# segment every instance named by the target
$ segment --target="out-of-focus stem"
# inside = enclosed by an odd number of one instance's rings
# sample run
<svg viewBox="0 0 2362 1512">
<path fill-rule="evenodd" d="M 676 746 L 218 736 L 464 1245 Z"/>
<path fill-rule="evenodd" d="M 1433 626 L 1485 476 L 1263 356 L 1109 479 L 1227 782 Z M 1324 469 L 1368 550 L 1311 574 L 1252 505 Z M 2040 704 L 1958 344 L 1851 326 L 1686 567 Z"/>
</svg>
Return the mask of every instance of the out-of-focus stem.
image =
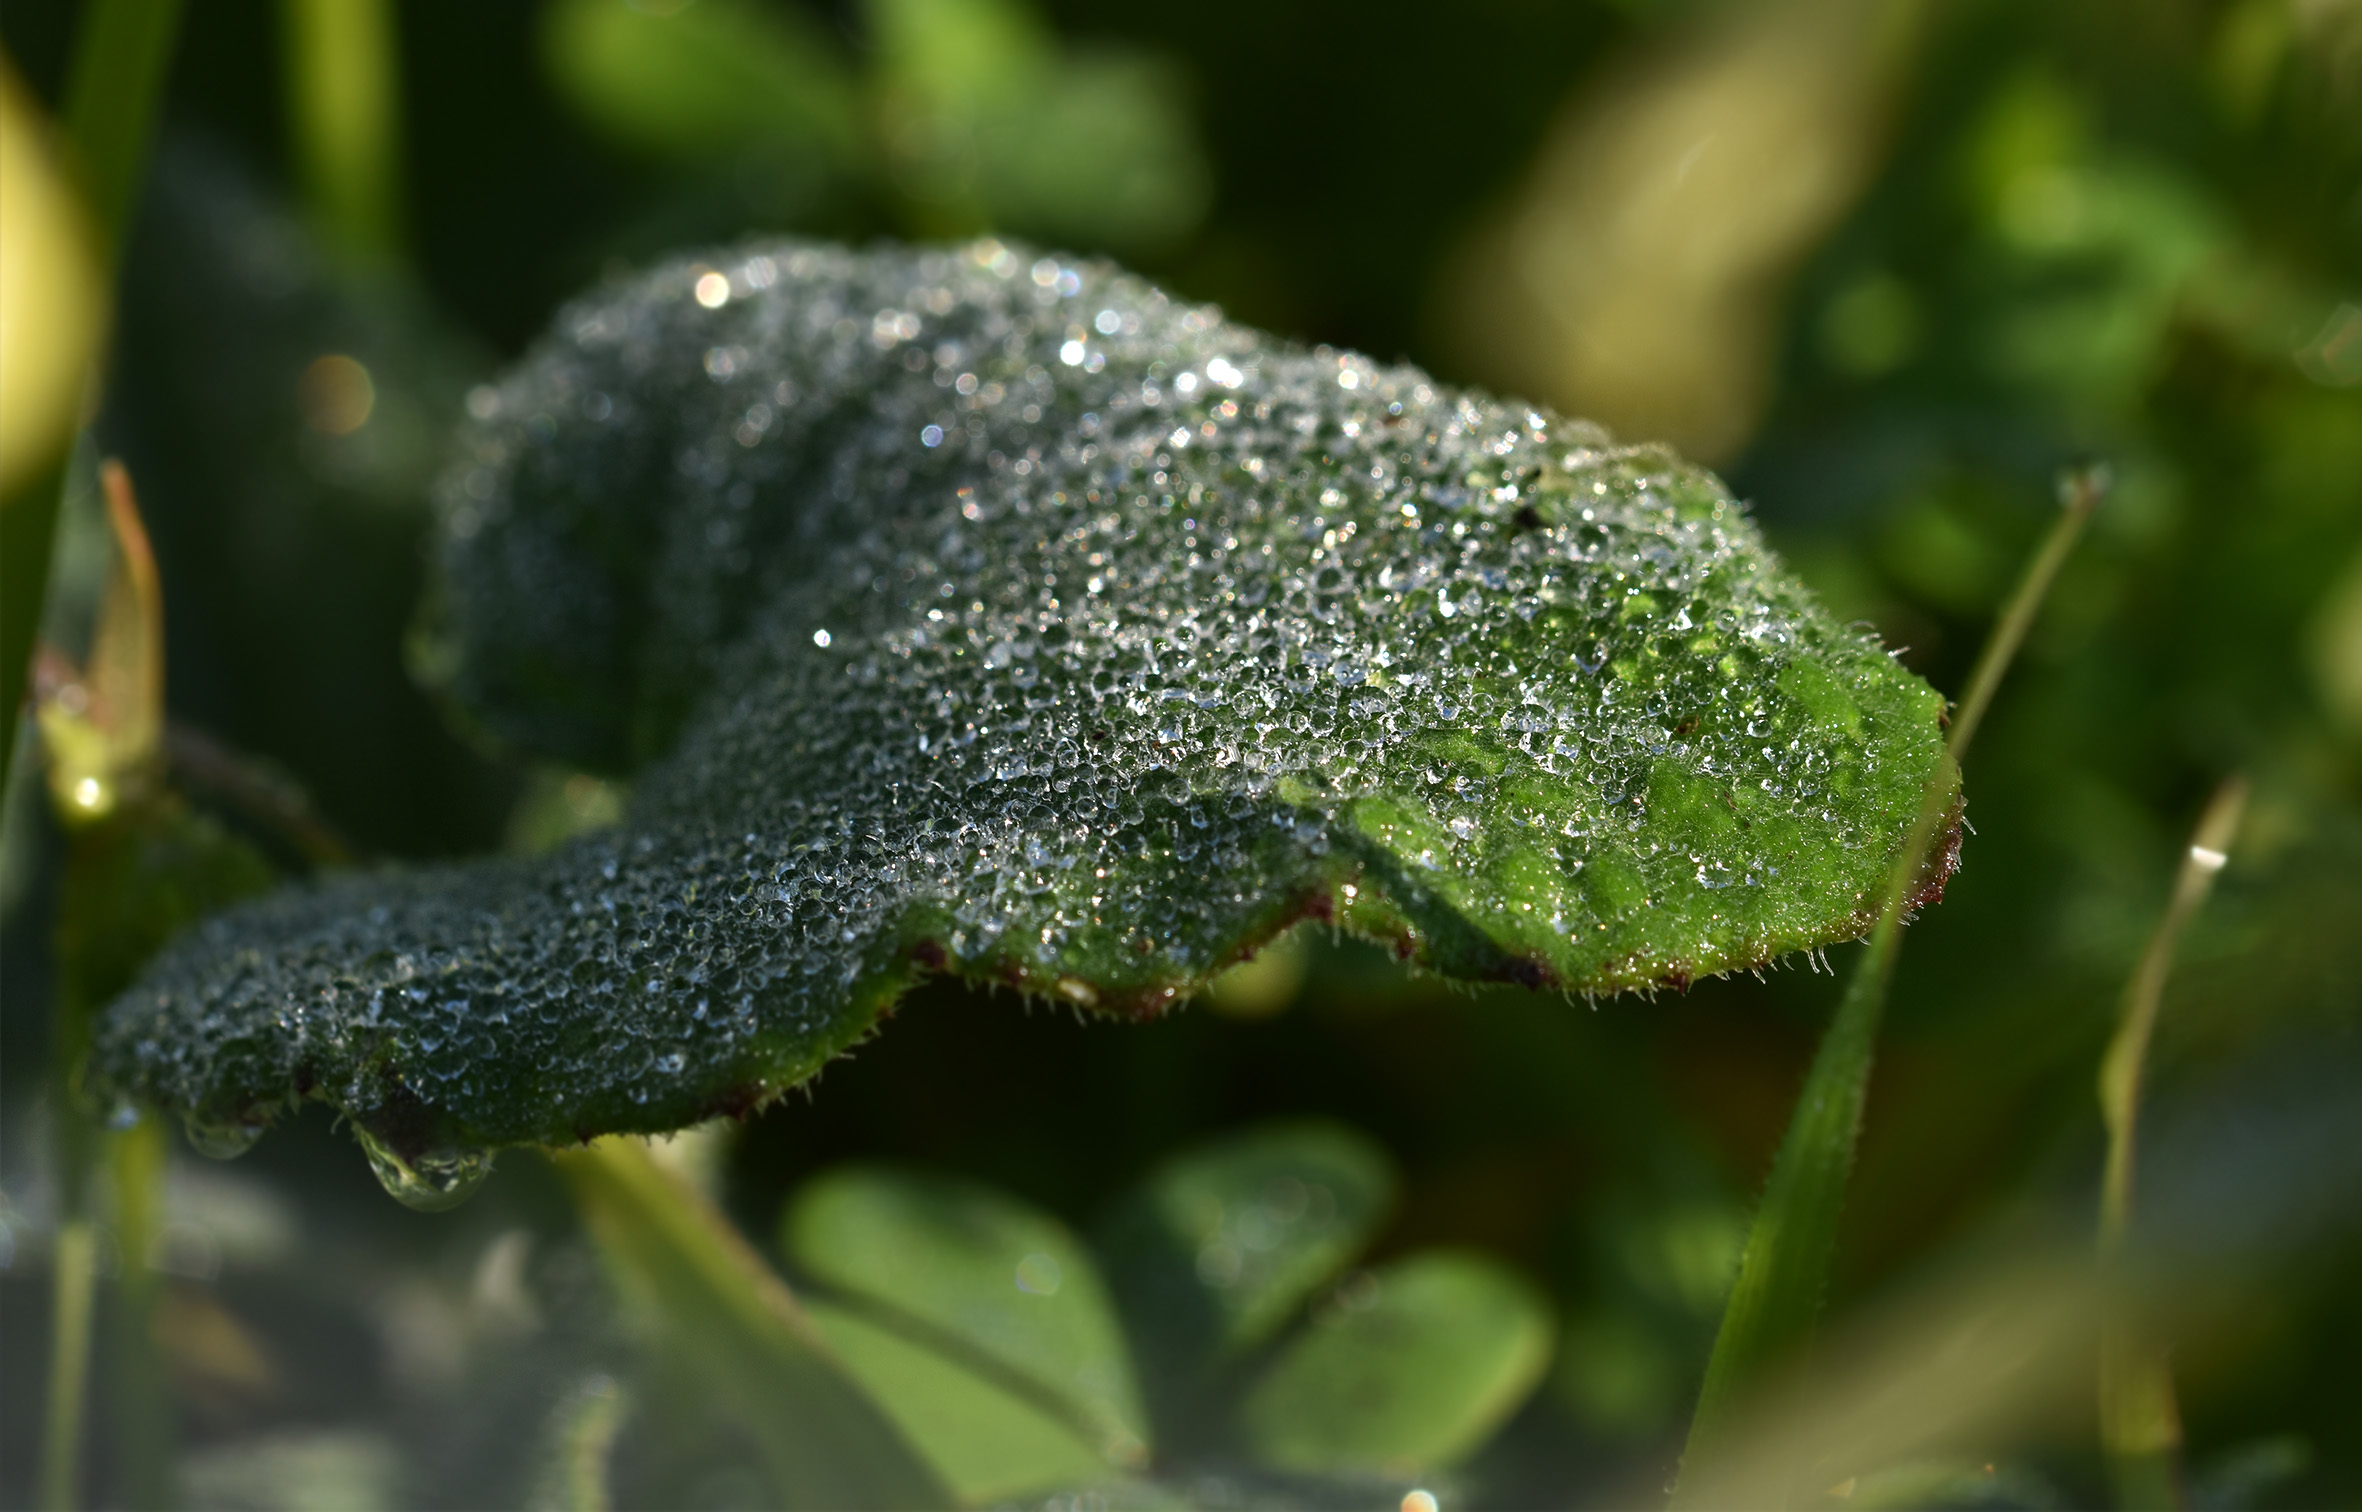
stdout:
<svg viewBox="0 0 2362 1512">
<path fill-rule="evenodd" d="M 2208 895 L 2235 838 L 2248 794 L 2245 780 L 2236 776 L 2221 784 L 2204 810 L 2182 860 L 2171 899 L 2126 987 L 2117 1030 L 2101 1062 L 2097 1093 L 2108 1139 L 2099 1210 L 2099 1253 L 2109 1286 L 2102 1332 L 2098 1387 L 2100 1429 L 2120 1503 L 2125 1508 L 2176 1508 L 2188 1505 L 2180 1473 L 2181 1429 L 2168 1353 L 2144 1325 L 2121 1270 L 2132 1205 L 2136 1132 L 2145 1062 L 2179 937 Z"/>
<path fill-rule="evenodd" d="M 49 1082 L 57 1147 L 58 1216 L 53 1254 L 51 1352 L 39 1484 L 43 1512 L 69 1512 L 79 1504 L 82 1436 L 86 1413 L 92 1335 L 97 1235 L 93 1199 L 94 1177 L 104 1132 L 79 1099 L 72 1077 L 88 1050 L 88 1015 L 71 989 L 62 987 L 54 1019 Z"/>
<path fill-rule="evenodd" d="M 53 1286 L 51 1354 L 38 1497 L 44 1512 L 70 1512 L 79 1502 L 81 1428 L 87 1383 L 95 1278 L 96 1233 L 88 1212 L 58 1223 L 52 1254 Z"/>
<path fill-rule="evenodd" d="M 2108 470 L 2095 464 L 2063 474 L 2058 485 L 2061 511 L 2027 567 L 1982 650 L 1967 689 L 1953 713 L 1946 747 L 1955 763 L 1961 763 L 2002 680 L 2093 512 L 2113 485 Z"/>
<path fill-rule="evenodd" d="M 160 1281 L 151 1261 L 163 1227 L 163 1191 L 169 1139 L 160 1120 L 153 1117 L 111 1135 L 108 1142 L 115 1232 L 120 1258 L 117 1285 L 114 1400 L 121 1500 L 140 1509 L 167 1509 L 180 1504 L 174 1464 L 174 1428 L 168 1382 L 154 1333 Z"/>
<path fill-rule="evenodd" d="M 340 252 L 361 262 L 388 260 L 397 253 L 401 239 L 399 49 L 393 14 L 387 0 L 281 0 L 290 135 L 316 230 Z"/>
</svg>

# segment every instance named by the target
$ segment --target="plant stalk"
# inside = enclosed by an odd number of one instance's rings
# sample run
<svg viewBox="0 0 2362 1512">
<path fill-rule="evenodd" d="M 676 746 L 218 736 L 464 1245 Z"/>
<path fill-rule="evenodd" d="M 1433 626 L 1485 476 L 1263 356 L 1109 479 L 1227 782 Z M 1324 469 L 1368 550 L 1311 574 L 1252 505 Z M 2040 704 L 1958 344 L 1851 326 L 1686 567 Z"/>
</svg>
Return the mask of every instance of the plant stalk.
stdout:
<svg viewBox="0 0 2362 1512">
<path fill-rule="evenodd" d="M 2189 1501 L 2180 1471 L 2181 1429 L 2169 1359 L 2165 1348 L 2143 1327 L 2122 1271 L 2132 1205 L 2136 1132 L 2146 1057 L 2180 936 L 2211 891 L 2237 833 L 2248 791 L 2244 778 L 2233 776 L 2218 787 L 2201 816 L 2179 867 L 2173 894 L 2124 992 L 2118 1027 L 2101 1061 L 2097 1091 L 2108 1141 L 2099 1208 L 2098 1249 L 2106 1291 L 2098 1382 L 2099 1420 L 2103 1443 L 2120 1505 L 2130 1509 L 2185 1508 Z"/>
<path fill-rule="evenodd" d="M 1907 920 L 1944 821 L 1960 792 L 1960 765 L 2001 682 L 2086 523 L 2108 488 L 2105 472 L 2088 468 L 2061 479 L 2059 514 L 2037 549 L 1989 636 L 1949 730 L 1946 746 L 1889 875 L 1880 916 L 1813 1061 L 1748 1236 L 1701 1390 L 1672 1499 L 1675 1509 L 1700 1506 L 1699 1490 L 1741 1415 L 1747 1392 L 1772 1367 L 1806 1352 L 1823 1301 L 1874 1062 L 1878 1030 Z M 1789 1487 L 1749 1488 L 1764 1505 L 1785 1505 Z"/>
<path fill-rule="evenodd" d="M 315 230 L 346 259 L 362 263 L 391 261 L 401 242 L 399 48 L 392 8 L 385 0 L 281 0 L 289 132 Z"/>
<path fill-rule="evenodd" d="M 162 1512 L 181 1504 L 174 1464 L 173 1410 L 165 1366 L 156 1342 L 155 1322 L 160 1289 L 152 1258 L 163 1228 L 163 1187 L 170 1140 L 160 1119 L 152 1116 L 107 1136 L 113 1215 L 120 1260 L 116 1284 L 114 1405 L 121 1481 L 118 1493 L 125 1505 Z"/>
<path fill-rule="evenodd" d="M 39 1483 L 39 1503 L 45 1512 L 69 1512 L 79 1504 L 81 1430 L 87 1383 L 95 1274 L 96 1227 L 86 1212 L 59 1222 L 53 1246 L 52 1343 Z"/>
</svg>

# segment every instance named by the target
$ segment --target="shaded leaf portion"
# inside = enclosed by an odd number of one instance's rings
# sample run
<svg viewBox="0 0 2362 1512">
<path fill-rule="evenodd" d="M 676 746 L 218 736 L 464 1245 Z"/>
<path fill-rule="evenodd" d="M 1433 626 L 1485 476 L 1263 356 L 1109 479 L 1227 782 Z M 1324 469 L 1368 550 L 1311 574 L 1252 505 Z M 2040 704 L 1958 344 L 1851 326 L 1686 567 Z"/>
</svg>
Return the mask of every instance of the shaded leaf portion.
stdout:
<svg viewBox="0 0 2362 1512">
<path fill-rule="evenodd" d="M 1449 1463 L 1488 1438 L 1538 1383 L 1549 1359 L 1553 1324 L 1547 1304 L 1530 1286 L 1488 1260 L 1468 1254 L 1428 1253 L 1354 1278 L 1320 1311 L 1251 1391 L 1242 1410 L 1246 1432 L 1258 1455 L 1277 1467 L 1312 1473 L 1362 1471 L 1408 1473 Z"/>
<path fill-rule="evenodd" d="M 821 1283 L 888 1309 L 954 1352 L 970 1352 L 1066 1407 L 1076 1422 L 1087 1425 L 1097 1452 L 1116 1464 L 1136 1463 L 1146 1451 L 1146 1426 L 1128 1354 L 1094 1259 L 1062 1223 L 992 1189 L 940 1177 L 854 1167 L 822 1177 L 804 1189 L 782 1219 L 781 1240 L 788 1258 Z"/>
<path fill-rule="evenodd" d="M 1440 387 L 1416 371 L 1272 342 L 1112 269 L 982 242 L 951 250 L 853 252 L 789 242 L 672 264 L 579 303 L 476 413 L 445 491 L 433 672 L 485 729 L 527 750 L 643 773 L 625 824 L 534 859 L 358 880 L 283 896 L 190 936 L 105 1022 L 100 1063 L 117 1084 L 209 1122 L 258 1119 L 297 1095 L 324 1096 L 400 1156 L 674 1126 L 763 1101 L 860 1035 L 918 973 L 940 970 L 1110 1010 L 1157 1011 L 1292 922 L 1325 916 L 1443 974 L 1590 990 L 1679 981 L 1861 932 L 1939 753 L 1939 696 L 1808 599 L 1717 480 L 1654 448 L 1616 448 L 1594 427 Z"/>
<path fill-rule="evenodd" d="M 1196 1368 L 1261 1343 L 1370 1242 L 1393 1201 L 1394 1177 L 1388 1160 L 1367 1138 L 1336 1124 L 1308 1122 L 1265 1126 L 1192 1151 L 1163 1165 L 1110 1217 L 1103 1236 L 1125 1307 L 1140 1332 L 1170 1353 L 1191 1352 Z"/>
</svg>

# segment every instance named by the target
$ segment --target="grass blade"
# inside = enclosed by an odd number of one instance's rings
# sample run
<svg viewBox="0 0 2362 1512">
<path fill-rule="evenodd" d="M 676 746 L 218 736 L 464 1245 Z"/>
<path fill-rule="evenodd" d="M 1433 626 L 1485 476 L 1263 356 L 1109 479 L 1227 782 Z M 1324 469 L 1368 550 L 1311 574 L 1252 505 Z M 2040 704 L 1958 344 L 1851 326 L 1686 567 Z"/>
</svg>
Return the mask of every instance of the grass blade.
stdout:
<svg viewBox="0 0 2362 1512">
<path fill-rule="evenodd" d="M 1815 1057 L 1755 1216 L 1709 1364 L 1672 1501 L 1677 1509 L 1695 1504 L 1683 1494 L 1728 1437 L 1748 1385 L 1808 1342 L 1823 1298 L 1874 1060 L 1878 1030 L 1906 919 L 1920 894 L 1931 849 L 1959 791 L 1960 764 L 2002 679 L 2109 481 L 2103 471 L 2087 468 L 2061 482 L 2061 512 L 2031 559 L 1985 646 L 1949 731 L 1946 761 L 1933 777 L 1889 879 L 1881 915 Z M 1763 1500 L 1776 1505 L 1785 1500 L 1786 1487 L 1765 1486 Z"/>
<path fill-rule="evenodd" d="M 61 114 L 80 189 L 99 231 L 103 258 L 110 270 L 137 195 L 180 23 L 183 0 L 93 0 L 79 33 Z M 63 458 L 53 471 L 36 475 L 20 494 L 0 502 L 0 690 L 0 790 L 4 790 L 15 751 L 18 718 L 45 596 L 56 522 L 68 471 Z"/>
<path fill-rule="evenodd" d="M 2162 1344 L 2143 1328 L 2116 1276 L 2122 1259 L 2131 1211 L 2136 1130 L 2145 1060 L 2180 934 L 2208 896 L 2236 835 L 2248 793 L 2245 779 L 2233 776 L 2218 788 L 2203 812 L 2182 861 L 2170 901 L 2125 990 L 2118 1028 L 2101 1062 L 2097 1093 L 2108 1138 L 2099 1213 L 2099 1254 L 2108 1288 L 2104 1305 L 2098 1389 L 2101 1435 L 2120 1504 L 2128 1508 L 2176 1508 L 2189 1505 L 2179 1466 L 2181 1434 L 2171 1370 Z"/>
</svg>

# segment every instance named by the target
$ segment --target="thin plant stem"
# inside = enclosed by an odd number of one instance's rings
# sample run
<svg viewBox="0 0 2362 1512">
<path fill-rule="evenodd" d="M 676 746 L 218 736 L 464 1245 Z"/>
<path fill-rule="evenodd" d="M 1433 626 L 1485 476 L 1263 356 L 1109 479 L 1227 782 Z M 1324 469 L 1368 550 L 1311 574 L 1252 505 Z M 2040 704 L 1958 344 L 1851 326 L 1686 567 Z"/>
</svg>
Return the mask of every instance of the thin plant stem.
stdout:
<svg viewBox="0 0 2362 1512">
<path fill-rule="evenodd" d="M 332 869 L 357 865 L 368 859 L 313 803 L 308 793 L 291 778 L 249 757 L 195 726 L 168 722 L 163 735 L 164 751 L 176 788 L 220 803 L 268 830 L 314 867 Z"/>
<path fill-rule="evenodd" d="M 1765 1187 L 1709 1362 L 1672 1499 L 1675 1508 L 1696 1507 L 1695 1492 L 1738 1419 L 1748 1389 L 1771 1367 L 1807 1349 L 1823 1301 L 1874 1062 L 1878 1030 L 1906 922 L 1922 892 L 1940 832 L 1960 793 L 1960 765 L 1995 692 L 2108 483 L 2105 472 L 2087 468 L 2061 479 L 2059 514 L 2041 542 L 1992 631 L 1949 729 L 1947 743 L 1890 873 L 1879 918 L 1818 1049 Z M 1766 1504 L 1784 1505 L 1787 1486 L 1755 1488 Z"/>
<path fill-rule="evenodd" d="M 314 226 L 326 242 L 350 259 L 364 263 L 390 260 L 401 242 L 399 55 L 396 29 L 389 0 L 281 0 L 290 135 Z"/>
<path fill-rule="evenodd" d="M 53 1254 L 51 1351 L 39 1483 L 43 1512 L 70 1512 L 80 1504 L 80 1474 L 92 1338 L 97 1232 L 92 1189 L 104 1132 L 81 1099 L 74 1078 L 89 1048 L 89 1014 L 73 984 L 60 982 L 48 1080 L 57 1148 L 58 1220 Z"/>
<path fill-rule="evenodd" d="M 1955 763 L 1961 763 L 2010 664 L 2014 661 L 2057 577 L 2093 512 L 2112 486 L 2109 471 L 2096 465 L 2068 472 L 2059 483 L 2060 514 L 2038 548 L 1990 635 L 1972 672 L 1969 685 L 1952 716 L 1946 748 Z"/>
<path fill-rule="evenodd" d="M 577 1387 L 554 1413 L 543 1465 L 526 1499 L 527 1512 L 611 1512 L 613 1501 L 610 1470 L 614 1447 L 631 1405 L 621 1387 L 611 1376 L 596 1374 Z"/>
<path fill-rule="evenodd" d="M 2107 1288 L 2098 1381 L 2099 1428 L 2120 1504 L 2127 1508 L 2180 1508 L 2189 1504 L 2179 1465 L 2182 1436 L 2170 1363 L 2162 1344 L 2144 1328 L 2120 1275 L 2132 1208 L 2136 1131 L 2146 1057 L 2180 936 L 2209 894 L 2228 857 L 2243 814 L 2248 790 L 2244 778 L 2234 776 L 2220 785 L 2204 810 L 2181 861 L 2171 899 L 2125 989 L 2117 1030 L 2103 1056 L 2096 1089 L 2108 1140 L 2099 1207 L 2098 1250 Z"/>
<path fill-rule="evenodd" d="M 95 1273 L 96 1232 L 92 1217 L 86 1212 L 59 1222 L 53 1247 L 52 1347 L 47 1388 L 48 1412 L 44 1427 L 38 1502 L 45 1512 L 68 1512 L 79 1504 L 81 1429 L 87 1382 Z"/>
<path fill-rule="evenodd" d="M 119 1263 L 115 1292 L 115 1383 L 113 1391 L 121 1498 L 126 1505 L 159 1511 L 180 1505 L 174 1462 L 174 1427 L 169 1386 L 154 1332 L 160 1280 L 150 1260 L 163 1228 L 163 1192 L 169 1140 L 161 1120 L 150 1117 L 108 1136 L 108 1168 Z"/>
</svg>

